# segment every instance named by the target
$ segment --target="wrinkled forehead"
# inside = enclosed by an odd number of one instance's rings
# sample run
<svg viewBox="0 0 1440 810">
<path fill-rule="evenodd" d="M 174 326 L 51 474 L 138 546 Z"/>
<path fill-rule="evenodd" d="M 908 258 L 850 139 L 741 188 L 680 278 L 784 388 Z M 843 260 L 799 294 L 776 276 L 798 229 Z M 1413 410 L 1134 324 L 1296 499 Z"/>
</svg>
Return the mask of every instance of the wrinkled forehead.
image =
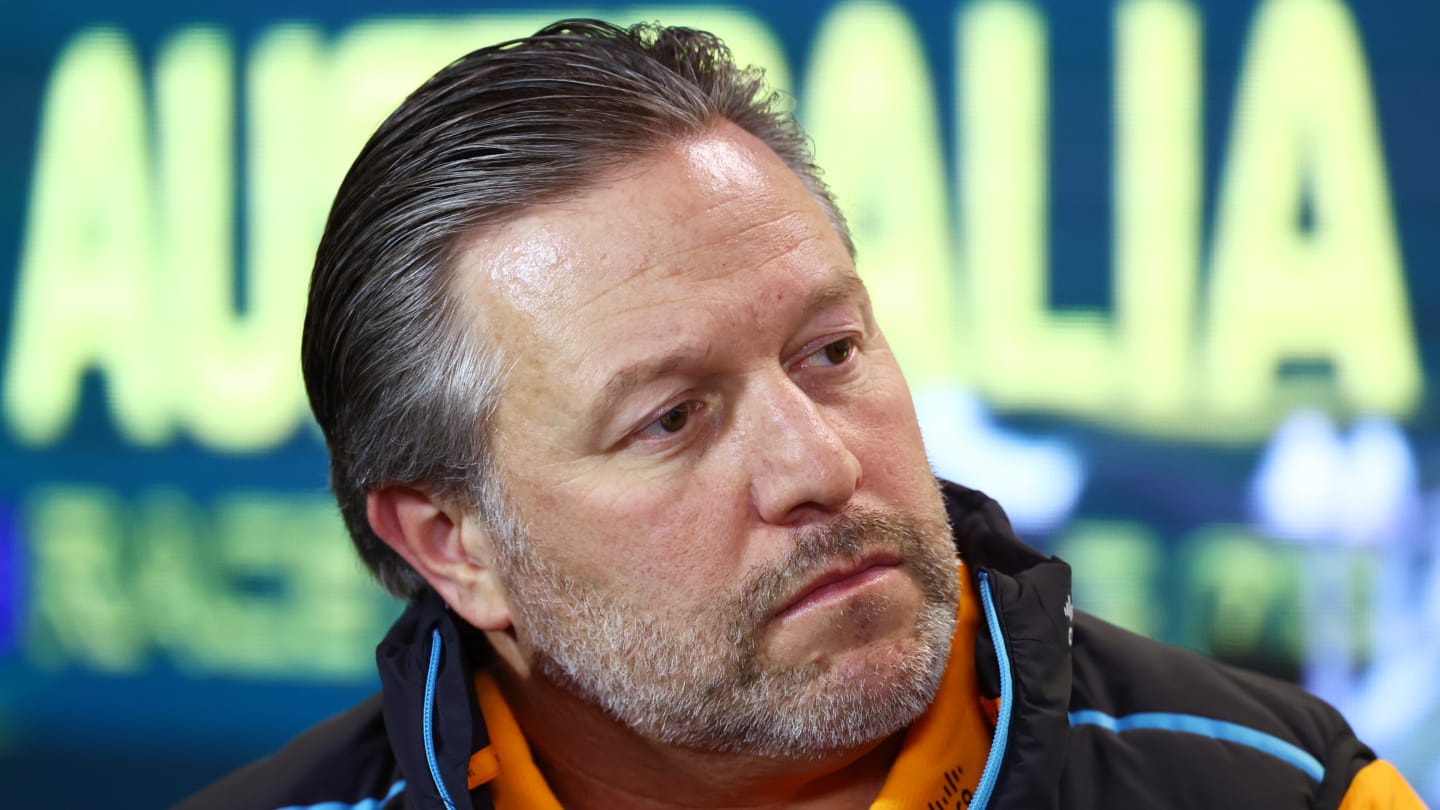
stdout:
<svg viewBox="0 0 1440 810">
<path fill-rule="evenodd" d="M 677 297 L 789 250 L 834 230 L 823 209 L 795 175 L 762 143 L 732 125 L 722 125 L 716 132 L 671 142 L 619 169 L 612 170 L 577 196 L 528 208 L 499 225 L 468 237 L 458 248 L 453 286 L 487 339 L 507 342 L 507 337 L 527 341 L 563 330 L 576 312 L 599 305 L 624 306 L 635 286 L 665 281 Z"/>
<path fill-rule="evenodd" d="M 665 257 L 659 252 L 682 241 L 665 238 L 702 221 L 698 218 L 719 205 L 743 205 L 745 201 L 775 194 L 758 162 L 764 157 L 732 139 L 694 138 L 671 143 L 618 169 L 611 170 L 577 196 L 527 208 L 497 228 L 473 235 L 461 247 L 499 289 L 519 294 L 514 304 L 523 309 L 542 289 L 569 286 L 575 280 L 554 277 L 562 262 L 577 259 L 597 246 L 603 248 L 602 255 L 587 257 L 603 261 L 568 269 L 591 271 L 649 267 Z"/>
</svg>

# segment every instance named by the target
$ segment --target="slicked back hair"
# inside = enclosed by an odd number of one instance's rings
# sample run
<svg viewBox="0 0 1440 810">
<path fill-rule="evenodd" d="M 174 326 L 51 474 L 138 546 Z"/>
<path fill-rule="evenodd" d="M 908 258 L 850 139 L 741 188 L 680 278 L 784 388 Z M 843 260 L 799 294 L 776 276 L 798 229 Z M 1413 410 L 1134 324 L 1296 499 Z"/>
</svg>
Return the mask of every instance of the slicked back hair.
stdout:
<svg viewBox="0 0 1440 810">
<path fill-rule="evenodd" d="M 424 579 L 374 533 L 367 518 L 366 493 L 393 484 L 411 485 L 470 510 L 503 543 L 520 532 L 491 459 L 489 429 L 504 384 L 504 359 L 486 342 L 453 292 L 455 255 L 462 239 L 496 227 L 530 206 L 578 196 L 614 169 L 729 120 L 771 148 L 811 191 L 853 253 L 845 223 L 818 174 L 802 131 L 757 69 L 737 67 L 724 44 L 707 32 L 648 24 L 622 28 L 592 20 L 565 20 L 524 38 L 475 51 L 444 68 L 407 98 L 373 135 L 349 170 L 334 201 L 313 269 L 302 343 L 302 365 L 310 404 L 328 442 L 332 483 L 341 514 L 362 558 L 385 589 L 405 599 L 425 588 Z"/>
</svg>

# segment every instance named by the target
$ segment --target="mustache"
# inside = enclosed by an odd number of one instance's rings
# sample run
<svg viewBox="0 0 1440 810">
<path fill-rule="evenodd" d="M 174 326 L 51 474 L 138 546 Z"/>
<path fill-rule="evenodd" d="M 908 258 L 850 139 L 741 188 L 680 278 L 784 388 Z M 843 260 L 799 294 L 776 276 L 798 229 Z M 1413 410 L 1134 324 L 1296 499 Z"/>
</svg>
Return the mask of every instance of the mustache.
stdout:
<svg viewBox="0 0 1440 810">
<path fill-rule="evenodd" d="M 869 554 L 879 551 L 898 553 L 902 560 L 902 567 L 914 570 L 922 587 L 935 578 L 954 577 L 953 571 L 946 571 L 936 564 L 935 554 L 926 547 L 935 530 L 929 531 L 918 521 L 906 515 L 853 507 L 827 523 L 806 526 L 796 530 L 791 548 L 781 561 L 752 576 L 743 588 L 738 601 L 744 608 L 744 624 L 752 627 L 762 622 L 797 590 L 827 567 L 837 562 L 856 563 Z"/>
</svg>

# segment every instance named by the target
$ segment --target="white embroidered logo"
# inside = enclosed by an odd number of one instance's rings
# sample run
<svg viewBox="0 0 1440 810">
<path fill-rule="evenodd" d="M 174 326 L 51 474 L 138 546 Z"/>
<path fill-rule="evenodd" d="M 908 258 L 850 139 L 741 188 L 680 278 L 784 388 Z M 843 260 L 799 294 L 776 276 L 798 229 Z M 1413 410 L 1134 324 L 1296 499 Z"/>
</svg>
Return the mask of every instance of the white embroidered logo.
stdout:
<svg viewBox="0 0 1440 810">
<path fill-rule="evenodd" d="M 1067 623 L 1068 632 L 1067 639 L 1067 644 L 1073 647 L 1073 624 L 1074 610 L 1071 595 L 1067 594 L 1067 599 L 1063 610 Z"/>
</svg>

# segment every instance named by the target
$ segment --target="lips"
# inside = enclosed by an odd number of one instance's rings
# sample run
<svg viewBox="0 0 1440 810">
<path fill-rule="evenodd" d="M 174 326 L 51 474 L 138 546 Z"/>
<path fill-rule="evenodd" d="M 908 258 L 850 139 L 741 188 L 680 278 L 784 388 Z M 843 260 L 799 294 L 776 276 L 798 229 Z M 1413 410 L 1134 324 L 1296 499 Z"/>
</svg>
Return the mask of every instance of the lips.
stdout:
<svg viewBox="0 0 1440 810">
<path fill-rule="evenodd" d="M 899 567 L 902 561 L 900 557 L 892 553 L 871 554 L 856 562 L 845 562 L 829 569 L 809 581 L 799 589 L 772 614 L 772 618 L 781 618 L 800 611 L 813 604 L 861 586 Z"/>
</svg>

